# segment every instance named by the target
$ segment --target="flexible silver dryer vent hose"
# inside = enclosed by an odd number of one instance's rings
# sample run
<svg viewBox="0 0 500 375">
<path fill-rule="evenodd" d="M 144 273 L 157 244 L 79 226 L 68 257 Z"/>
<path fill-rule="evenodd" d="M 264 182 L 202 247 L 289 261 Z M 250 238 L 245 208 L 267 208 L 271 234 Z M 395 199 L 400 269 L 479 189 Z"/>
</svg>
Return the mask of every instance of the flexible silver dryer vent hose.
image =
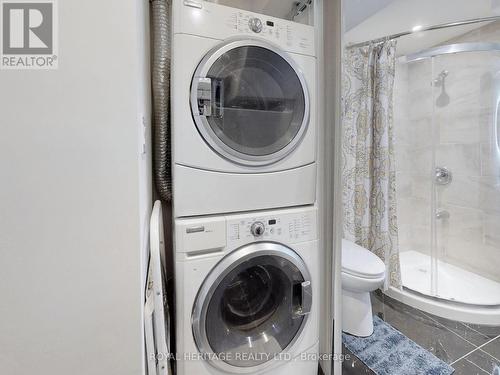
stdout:
<svg viewBox="0 0 500 375">
<path fill-rule="evenodd" d="M 152 18 L 152 70 L 153 116 L 153 142 L 154 146 L 153 155 L 153 164 L 155 179 L 157 190 L 162 200 L 169 202 L 172 198 L 171 146 L 170 141 L 170 55 L 171 47 L 170 12 L 171 14 L 170 0 L 151 0 Z"/>
</svg>

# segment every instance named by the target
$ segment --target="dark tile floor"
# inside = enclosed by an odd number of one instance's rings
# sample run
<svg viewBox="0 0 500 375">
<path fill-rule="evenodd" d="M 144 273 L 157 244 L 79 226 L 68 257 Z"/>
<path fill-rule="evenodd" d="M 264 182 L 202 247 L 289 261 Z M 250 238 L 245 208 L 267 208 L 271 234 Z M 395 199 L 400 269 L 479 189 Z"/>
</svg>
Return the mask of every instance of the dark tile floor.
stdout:
<svg viewBox="0 0 500 375">
<path fill-rule="evenodd" d="M 500 365 L 500 327 L 492 327 L 466 324 L 441 318 L 410 307 L 382 294 L 379 290 L 372 294 L 373 313 L 377 315 L 398 330 L 442 360 L 450 364 L 455 370 L 455 375 L 491 375 L 495 364 Z M 345 354 L 350 354 L 351 359 L 343 363 L 343 375 L 375 374 L 344 347 Z"/>
</svg>

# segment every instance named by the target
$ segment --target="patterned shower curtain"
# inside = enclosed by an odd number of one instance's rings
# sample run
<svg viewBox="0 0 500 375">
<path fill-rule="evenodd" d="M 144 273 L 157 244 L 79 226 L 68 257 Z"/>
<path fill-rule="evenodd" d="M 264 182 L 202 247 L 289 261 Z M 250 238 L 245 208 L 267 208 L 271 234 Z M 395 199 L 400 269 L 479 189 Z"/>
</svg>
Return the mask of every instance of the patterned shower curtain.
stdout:
<svg viewBox="0 0 500 375">
<path fill-rule="evenodd" d="M 395 70 L 395 59 L 396 41 L 388 41 L 359 48 L 348 48 L 345 53 L 343 81 L 343 128 L 342 162 L 344 225 L 344 237 L 370 250 L 380 257 L 386 264 L 387 276 L 384 288 L 391 286 L 401 288 L 401 276 L 399 258 L 396 204 L 396 193 L 393 119 L 393 90 Z"/>
</svg>

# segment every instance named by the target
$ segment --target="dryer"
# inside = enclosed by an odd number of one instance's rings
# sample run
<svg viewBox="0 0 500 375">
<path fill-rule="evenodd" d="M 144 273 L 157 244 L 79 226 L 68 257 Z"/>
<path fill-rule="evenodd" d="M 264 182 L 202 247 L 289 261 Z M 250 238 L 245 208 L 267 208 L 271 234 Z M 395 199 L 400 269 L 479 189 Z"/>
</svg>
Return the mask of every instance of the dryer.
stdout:
<svg viewBox="0 0 500 375">
<path fill-rule="evenodd" d="M 316 375 L 318 370 L 319 276 L 320 268 L 317 243 L 317 212 L 315 208 L 309 207 L 262 212 L 257 214 L 239 214 L 190 219 L 176 219 L 175 224 L 175 249 L 177 374 L 181 375 L 230 374 Z"/>
<path fill-rule="evenodd" d="M 235 212 L 313 204 L 316 197 L 316 104 L 315 97 L 316 63 L 313 27 L 203 1 L 173 0 L 173 40 L 171 100 L 172 110 L 172 140 L 174 216 L 178 217 Z"/>
</svg>

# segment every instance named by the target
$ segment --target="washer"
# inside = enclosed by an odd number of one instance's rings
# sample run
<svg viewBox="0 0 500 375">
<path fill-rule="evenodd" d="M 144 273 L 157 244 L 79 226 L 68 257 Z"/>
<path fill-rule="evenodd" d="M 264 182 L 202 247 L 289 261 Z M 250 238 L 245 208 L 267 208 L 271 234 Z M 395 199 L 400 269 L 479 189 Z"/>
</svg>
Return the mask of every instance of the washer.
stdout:
<svg viewBox="0 0 500 375">
<path fill-rule="evenodd" d="M 175 224 L 175 249 L 177 374 L 181 375 L 196 374 L 251 374 L 316 375 L 318 370 L 319 312 L 318 307 L 319 261 L 317 239 L 317 212 L 314 207 L 263 212 L 256 214 L 238 214 L 192 219 L 176 219 Z"/>
<path fill-rule="evenodd" d="M 314 204 L 316 196 L 316 107 L 315 94 L 316 64 L 313 27 L 203 1 L 173 1 L 172 106 L 172 128 L 174 215 L 178 217 L 236 212 Z"/>
</svg>

